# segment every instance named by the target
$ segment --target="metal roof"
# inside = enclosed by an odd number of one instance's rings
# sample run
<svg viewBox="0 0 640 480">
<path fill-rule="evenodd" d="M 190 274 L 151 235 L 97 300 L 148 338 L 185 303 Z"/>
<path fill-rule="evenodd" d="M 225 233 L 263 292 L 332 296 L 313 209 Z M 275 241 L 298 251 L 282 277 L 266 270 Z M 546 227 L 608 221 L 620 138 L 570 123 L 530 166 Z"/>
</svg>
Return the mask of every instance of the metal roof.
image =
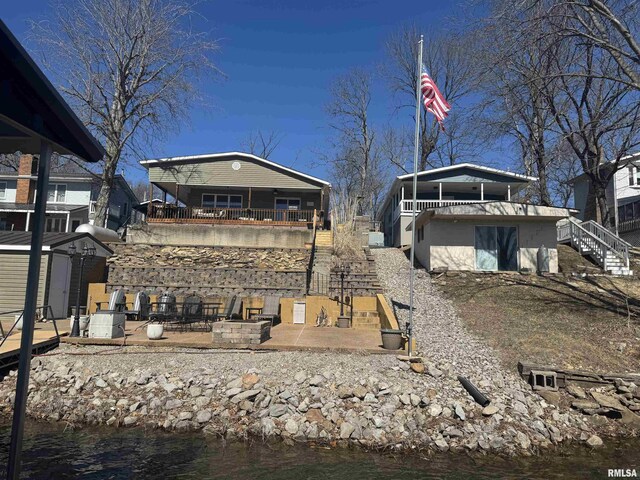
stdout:
<svg viewBox="0 0 640 480">
<path fill-rule="evenodd" d="M 50 232 L 43 234 L 43 249 L 52 249 L 58 246 L 85 238 L 94 242 L 112 254 L 113 250 L 108 247 L 88 233 L 64 233 Z M 31 243 L 32 232 L 24 231 L 0 231 L 0 250 L 7 249 L 7 247 L 25 246 L 29 247 Z"/>
<path fill-rule="evenodd" d="M 102 146 L 89 132 L 4 23 L 0 19 L 0 70 L 2 74 L 0 93 L 0 153 L 12 153 L 19 151 L 26 153 L 39 153 L 42 139 L 53 144 L 53 150 L 61 154 L 73 154 L 89 162 L 97 162 L 104 156 L 105 152 Z"/>
</svg>

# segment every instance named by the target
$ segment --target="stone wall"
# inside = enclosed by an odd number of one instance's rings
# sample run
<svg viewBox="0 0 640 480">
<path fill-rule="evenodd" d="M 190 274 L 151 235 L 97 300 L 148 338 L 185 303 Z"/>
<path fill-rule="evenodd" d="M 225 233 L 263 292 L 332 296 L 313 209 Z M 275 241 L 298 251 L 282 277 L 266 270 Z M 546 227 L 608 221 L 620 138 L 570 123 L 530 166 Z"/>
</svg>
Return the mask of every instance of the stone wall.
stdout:
<svg viewBox="0 0 640 480">
<path fill-rule="evenodd" d="M 298 296 L 306 293 L 306 270 L 311 252 L 305 249 L 268 249 L 225 247 L 161 246 L 137 244 L 113 244 L 114 254 L 108 261 L 107 292 L 121 287 L 129 293 L 143 289 L 150 294 L 160 294 L 168 291 L 180 296 L 194 293 L 203 297 L 238 295 L 263 295 Z"/>
<path fill-rule="evenodd" d="M 127 292 L 133 292 L 143 290 L 150 294 L 158 294 L 169 292 L 182 296 L 194 293 L 202 297 L 237 295 L 264 295 L 297 296 L 305 293 L 306 285 L 306 271 L 282 271 L 258 269 L 168 267 L 134 267 L 112 266 L 109 270 L 109 277 L 106 290 L 110 292 L 117 288 L 122 288 Z"/>
</svg>

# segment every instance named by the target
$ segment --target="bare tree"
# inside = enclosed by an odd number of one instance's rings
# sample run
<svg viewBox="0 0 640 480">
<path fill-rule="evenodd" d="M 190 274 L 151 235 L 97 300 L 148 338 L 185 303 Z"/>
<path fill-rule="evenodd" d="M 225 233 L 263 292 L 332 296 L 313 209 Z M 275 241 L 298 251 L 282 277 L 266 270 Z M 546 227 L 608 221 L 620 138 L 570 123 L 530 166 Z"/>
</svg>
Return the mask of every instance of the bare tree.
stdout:
<svg viewBox="0 0 640 480">
<path fill-rule="evenodd" d="M 261 130 L 257 130 L 256 132 L 252 132 L 246 137 L 242 143 L 242 147 L 246 152 L 268 160 L 272 154 L 280 144 L 283 138 L 283 135 L 274 131 L 270 131 L 265 133 Z"/>
<path fill-rule="evenodd" d="M 539 13 L 531 18 L 531 24 L 526 31 L 533 32 L 546 23 L 551 23 L 561 37 L 561 41 L 580 42 L 587 43 L 611 57 L 618 67 L 617 71 L 601 72 L 607 79 L 622 83 L 640 91 L 640 41 L 638 31 L 640 20 L 640 5 L 638 1 L 628 0 L 534 0 Z M 520 8 L 531 9 L 531 0 L 520 0 Z"/>
<path fill-rule="evenodd" d="M 62 90 L 87 126 L 106 146 L 106 155 L 102 163 L 101 189 L 96 204 L 96 224 L 104 223 L 118 162 L 128 155 L 137 156 L 143 148 L 169 131 L 178 128 L 179 119 L 185 117 L 190 106 L 200 99 L 197 86 L 204 73 L 218 73 L 211 59 L 211 54 L 217 50 L 217 43 L 208 39 L 208 35 L 193 29 L 194 4 L 189 0 L 54 0 L 51 20 L 32 24 L 33 35 L 40 45 L 45 63 L 59 81 Z"/>
<path fill-rule="evenodd" d="M 429 74 L 435 81 L 444 96 L 453 107 L 446 122 L 446 131 L 442 131 L 432 115 L 421 109 L 421 124 L 419 154 L 419 169 L 423 170 L 430 166 L 441 166 L 454 164 L 476 151 L 478 137 L 471 126 L 472 119 L 468 109 L 455 108 L 460 101 L 469 100 L 474 84 L 474 71 L 469 52 L 471 45 L 470 38 L 447 31 L 447 34 L 431 34 L 424 39 L 423 62 Z M 383 71 L 396 100 L 396 109 L 410 112 L 413 119 L 415 115 L 419 31 L 415 25 L 403 29 L 391 37 L 386 44 L 387 61 Z M 410 131 L 411 139 L 409 143 L 413 144 L 413 130 Z M 401 169 L 406 171 L 405 165 L 400 165 Z"/>
<path fill-rule="evenodd" d="M 377 153 L 374 147 L 375 133 L 370 123 L 369 114 L 369 109 L 371 101 L 371 74 L 363 69 L 353 69 L 346 74 L 336 79 L 331 88 L 331 99 L 325 108 L 330 119 L 330 126 L 335 135 L 334 140 L 333 157 L 329 159 L 334 178 L 349 175 L 354 176 L 357 181 L 356 185 L 350 184 L 349 196 L 357 198 L 357 214 L 361 214 L 372 209 L 375 203 L 376 192 L 371 188 L 375 180 L 373 169 L 377 162 L 375 157 Z"/>
</svg>

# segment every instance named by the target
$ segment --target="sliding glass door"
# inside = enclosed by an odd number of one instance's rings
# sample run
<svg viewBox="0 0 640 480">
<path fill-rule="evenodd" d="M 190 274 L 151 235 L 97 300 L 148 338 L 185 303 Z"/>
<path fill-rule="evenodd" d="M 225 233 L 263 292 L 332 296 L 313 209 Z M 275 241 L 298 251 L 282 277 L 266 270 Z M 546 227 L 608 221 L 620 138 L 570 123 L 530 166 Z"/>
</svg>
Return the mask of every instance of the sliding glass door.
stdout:
<svg viewBox="0 0 640 480">
<path fill-rule="evenodd" d="M 512 226 L 507 227 L 497 226 L 475 226 L 475 235 L 476 269 L 482 271 L 518 271 L 518 260 L 517 255 L 518 251 L 517 228 Z"/>
</svg>

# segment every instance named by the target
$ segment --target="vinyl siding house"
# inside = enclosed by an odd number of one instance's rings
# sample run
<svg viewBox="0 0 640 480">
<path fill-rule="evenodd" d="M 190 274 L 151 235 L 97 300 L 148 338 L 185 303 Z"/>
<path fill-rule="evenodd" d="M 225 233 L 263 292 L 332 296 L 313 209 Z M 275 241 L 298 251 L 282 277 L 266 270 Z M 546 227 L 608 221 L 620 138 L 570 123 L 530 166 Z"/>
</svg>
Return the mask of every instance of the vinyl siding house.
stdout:
<svg viewBox="0 0 640 480">
<path fill-rule="evenodd" d="M 536 180 L 535 178 L 472 164 L 467 163 L 418 172 L 417 200 L 417 212 L 430 208 L 493 201 L 508 201 L 531 182 Z M 412 218 L 412 194 L 413 174 L 407 174 L 396 177 L 387 195 L 377 218 L 382 224 L 386 245 L 399 247 L 411 244 L 411 233 L 407 230 Z"/>
<path fill-rule="evenodd" d="M 158 187 L 164 193 L 163 204 L 149 203 L 147 223 L 184 223 L 193 224 L 295 227 L 310 228 L 314 223 L 323 224 L 328 210 L 330 186 L 328 182 L 250 154 L 237 152 L 211 154 L 142 161 L 142 165 L 148 169 L 150 185 Z M 168 202 L 167 195 L 173 198 Z"/>
<path fill-rule="evenodd" d="M 607 186 L 606 191 L 607 205 L 614 224 L 613 230 L 617 230 L 621 238 L 634 245 L 640 246 L 640 152 L 625 158 L 620 162 L 613 179 Z M 595 200 L 590 190 L 590 181 L 586 174 L 582 174 L 572 180 L 574 204 L 575 209 L 579 210 L 577 217 L 584 221 L 593 220 L 598 221 L 598 212 L 596 211 Z M 601 166 L 610 171 L 613 167 L 612 162 Z"/>
<path fill-rule="evenodd" d="M 517 202 L 517 194 L 536 178 L 471 164 L 462 164 L 419 172 L 418 183 L 415 256 L 427 270 L 496 271 L 536 271 L 540 269 L 558 272 L 556 240 L 558 221 L 571 215 L 566 208 L 546 207 Z M 387 245 L 399 247 L 410 245 L 412 238 L 412 174 L 396 177 L 384 203 L 380 217 Z M 538 251 L 548 258 L 548 265 L 539 265 Z"/>
<path fill-rule="evenodd" d="M 93 223 L 94 205 L 99 193 L 100 185 L 99 181 L 95 176 L 88 173 L 61 173 L 51 172 L 50 177 L 47 204 L 47 216 L 45 223 L 45 232 L 73 232 L 80 224 Z M 31 231 L 32 227 L 31 216 L 34 210 L 37 159 L 29 155 L 22 155 L 17 172 L 8 172 L 0 173 L 0 230 Z M 134 208 L 138 203 L 137 197 L 122 175 L 117 175 L 109 204 L 108 220 L 105 226 L 113 230 L 134 222 L 141 216 Z"/>
</svg>

